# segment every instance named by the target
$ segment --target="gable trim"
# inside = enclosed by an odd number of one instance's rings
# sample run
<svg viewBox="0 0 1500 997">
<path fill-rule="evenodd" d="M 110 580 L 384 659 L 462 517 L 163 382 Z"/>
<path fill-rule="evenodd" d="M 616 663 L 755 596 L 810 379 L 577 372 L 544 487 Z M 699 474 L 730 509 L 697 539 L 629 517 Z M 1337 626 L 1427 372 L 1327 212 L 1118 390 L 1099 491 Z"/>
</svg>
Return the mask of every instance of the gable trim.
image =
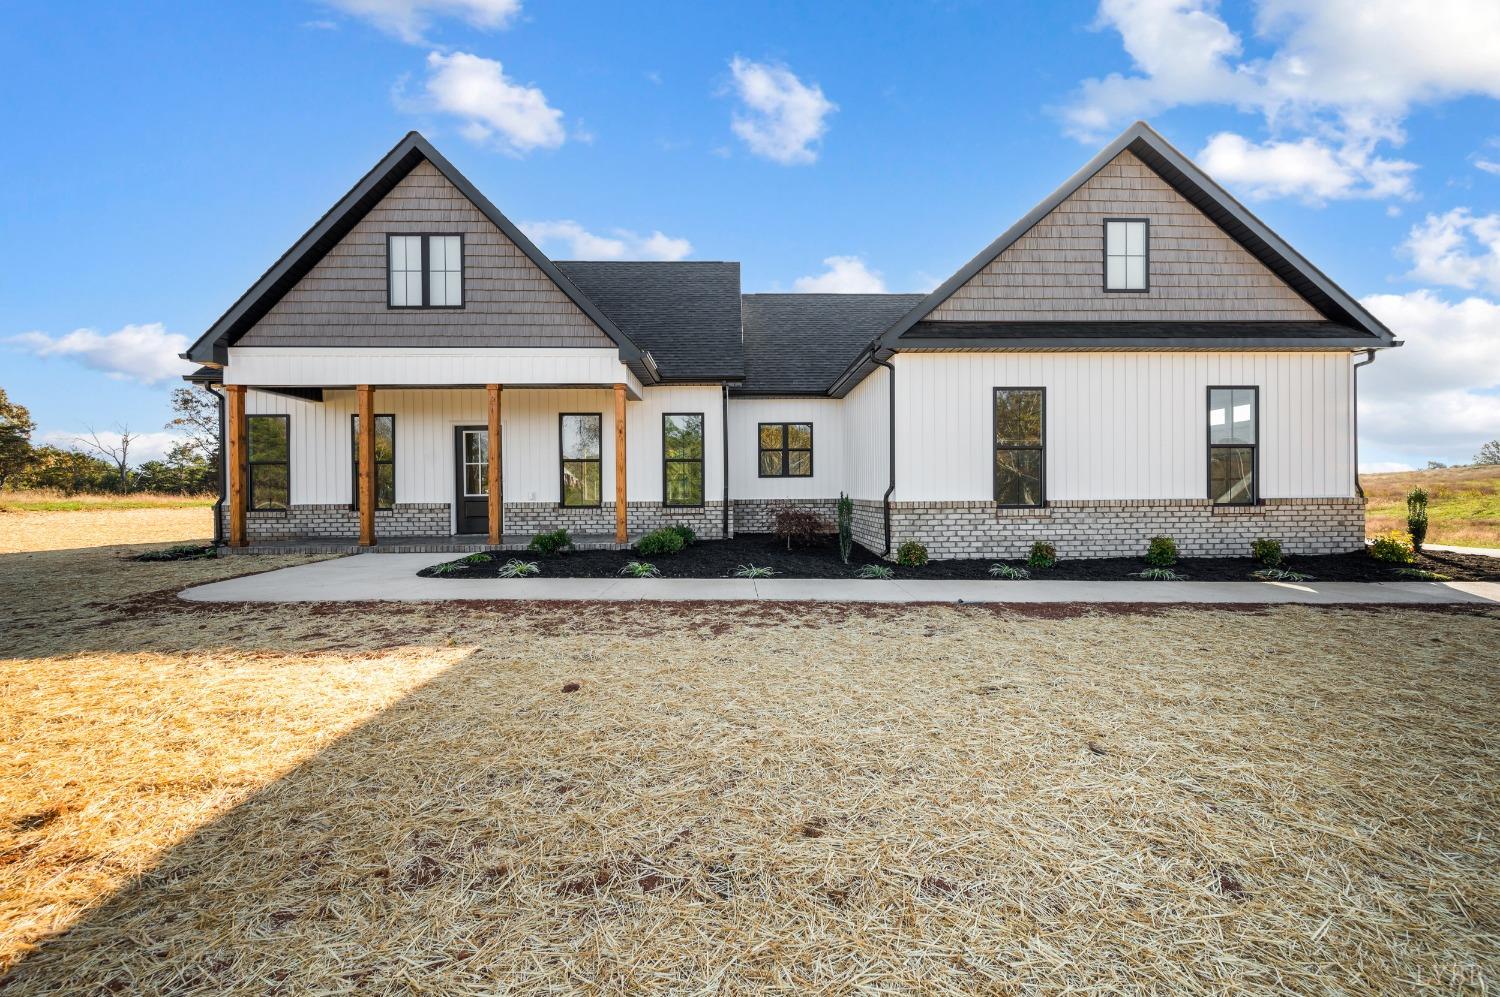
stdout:
<svg viewBox="0 0 1500 997">
<path fill-rule="evenodd" d="M 228 348 L 280 300 L 340 239 L 424 159 L 448 180 L 618 346 L 621 361 L 645 382 L 655 383 L 655 367 L 644 353 L 535 246 L 513 223 L 417 131 L 409 132 L 285 253 L 181 356 L 200 363 L 228 363 Z"/>
</svg>

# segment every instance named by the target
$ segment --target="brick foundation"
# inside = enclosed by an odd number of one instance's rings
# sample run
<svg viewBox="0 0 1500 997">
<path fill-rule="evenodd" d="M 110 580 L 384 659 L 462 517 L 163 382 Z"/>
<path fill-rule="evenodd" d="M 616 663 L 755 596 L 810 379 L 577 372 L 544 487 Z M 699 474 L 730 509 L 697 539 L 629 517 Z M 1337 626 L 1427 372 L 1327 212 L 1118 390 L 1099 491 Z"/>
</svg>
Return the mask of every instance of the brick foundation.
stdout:
<svg viewBox="0 0 1500 997">
<path fill-rule="evenodd" d="M 246 518 L 247 539 L 251 542 L 313 538 L 332 538 L 359 537 L 359 513 L 347 504 L 307 504 L 291 506 L 287 511 L 248 511 Z M 422 536 L 445 535 L 450 532 L 450 506 L 446 503 L 398 503 L 393 510 L 376 510 L 375 527 L 377 535 L 398 536 Z M 227 508 L 224 513 L 226 536 L 228 531 Z"/>
</svg>

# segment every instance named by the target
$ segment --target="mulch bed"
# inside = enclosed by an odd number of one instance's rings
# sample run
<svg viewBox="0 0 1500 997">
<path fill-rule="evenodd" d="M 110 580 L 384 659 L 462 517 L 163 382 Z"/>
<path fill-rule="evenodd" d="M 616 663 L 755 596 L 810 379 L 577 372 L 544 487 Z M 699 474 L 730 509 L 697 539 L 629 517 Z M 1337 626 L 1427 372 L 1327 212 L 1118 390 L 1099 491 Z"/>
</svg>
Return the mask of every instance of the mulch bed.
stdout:
<svg viewBox="0 0 1500 997">
<path fill-rule="evenodd" d="M 546 558 L 529 552 L 501 553 L 489 562 L 465 566 L 462 570 L 435 577 L 428 568 L 418 573 L 425 577 L 464 578 L 494 578 L 506 560 L 513 557 L 538 563 L 543 578 L 615 578 L 626 563 L 637 560 L 653 562 L 664 578 L 724 578 L 743 565 L 770 566 L 779 578 L 855 578 L 862 565 L 887 563 L 856 545 L 848 565 L 841 563 L 832 538 L 788 551 L 784 542 L 767 534 L 743 534 L 733 539 L 698 541 L 678 554 L 646 557 L 631 551 L 574 551 Z M 1359 551 L 1338 555 L 1289 557 L 1284 566 L 1320 581 L 1402 581 L 1394 567 Z M 1032 579 L 1098 581 L 1128 581 L 1145 566 L 1141 558 L 1063 559 L 1050 569 L 1032 571 Z M 1419 556 L 1411 567 L 1439 573 L 1452 580 L 1500 582 L 1500 557 L 1431 552 Z M 989 569 L 996 559 L 935 560 L 921 567 L 893 566 L 897 579 L 990 580 Z M 1181 558 L 1173 569 L 1192 581 L 1246 581 L 1257 566 L 1248 558 Z"/>
</svg>

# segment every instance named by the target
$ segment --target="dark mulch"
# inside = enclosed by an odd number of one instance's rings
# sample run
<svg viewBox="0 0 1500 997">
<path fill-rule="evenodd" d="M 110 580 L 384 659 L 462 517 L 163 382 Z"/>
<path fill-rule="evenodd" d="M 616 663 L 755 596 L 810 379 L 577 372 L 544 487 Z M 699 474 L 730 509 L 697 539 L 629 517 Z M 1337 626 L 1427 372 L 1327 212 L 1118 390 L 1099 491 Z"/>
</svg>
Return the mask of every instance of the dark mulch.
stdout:
<svg viewBox="0 0 1500 997">
<path fill-rule="evenodd" d="M 770 566 L 783 578 L 852 578 L 864 564 L 886 563 L 856 545 L 849 565 L 841 563 L 832 538 L 788 551 L 784 542 L 765 534 L 745 534 L 728 541 L 698 541 L 678 554 L 644 557 L 630 551 L 574 551 L 545 558 L 528 552 L 496 555 L 494 560 L 436 578 L 493 578 L 509 556 L 539 563 L 542 577 L 590 578 L 615 577 L 629 560 L 644 560 L 655 564 L 664 578 L 728 578 L 741 565 Z M 1395 569 L 1361 551 L 1336 555 L 1288 558 L 1284 566 L 1323 581 L 1402 581 Z M 1034 579 L 1103 581 L 1128 580 L 1145 566 L 1140 558 L 1064 559 L 1051 568 L 1031 572 Z M 1421 554 L 1412 567 L 1437 572 L 1455 580 L 1500 581 L 1500 558 L 1444 553 Z M 1257 566 L 1249 558 L 1182 558 L 1173 568 L 1188 579 L 1198 581 L 1245 581 Z M 893 567 L 898 578 L 951 580 L 990 579 L 988 572 L 995 559 L 932 561 L 921 567 Z M 431 577 L 431 568 L 419 573 Z"/>
</svg>

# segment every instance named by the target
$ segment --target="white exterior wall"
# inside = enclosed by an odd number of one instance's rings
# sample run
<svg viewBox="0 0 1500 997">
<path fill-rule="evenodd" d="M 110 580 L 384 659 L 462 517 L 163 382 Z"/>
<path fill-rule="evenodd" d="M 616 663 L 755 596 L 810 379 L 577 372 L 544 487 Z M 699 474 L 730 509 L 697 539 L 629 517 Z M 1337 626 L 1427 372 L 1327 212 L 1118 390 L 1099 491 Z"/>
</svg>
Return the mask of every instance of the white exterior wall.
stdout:
<svg viewBox="0 0 1500 997">
<path fill-rule="evenodd" d="M 842 401 L 846 429 L 845 468 L 844 478 L 848 494 L 855 500 L 881 500 L 889 483 L 889 372 L 879 367 L 853 389 Z"/>
<path fill-rule="evenodd" d="M 563 413 L 602 413 L 601 467 L 605 502 L 614 496 L 614 398 L 612 389 L 505 389 L 502 395 L 502 452 L 505 501 L 510 502 L 557 502 L 559 498 L 559 415 Z M 376 389 L 375 411 L 396 416 L 396 486 L 398 503 L 453 502 L 455 490 L 455 430 L 457 426 L 487 424 L 487 393 L 482 389 Z M 289 414 L 291 499 L 293 505 L 350 503 L 352 496 L 352 416 L 358 409 L 353 390 L 327 390 L 321 404 L 254 389 L 246 391 L 246 414 Z M 723 482 L 721 393 L 718 385 L 647 388 L 641 401 L 627 401 L 628 501 L 657 502 L 662 500 L 662 414 L 702 412 L 705 417 L 705 499 L 721 499 Z"/>
<path fill-rule="evenodd" d="M 991 500 L 993 393 L 995 387 L 1046 387 L 1046 495 L 1049 500 L 1122 499 L 1205 499 L 1208 386 L 1259 386 L 1260 490 L 1264 498 L 1348 497 L 1355 495 L 1353 461 L 1352 359 L 1348 352 L 1168 352 L 1054 353 L 910 353 L 897 355 L 897 501 Z M 848 415 L 850 426 L 870 425 L 872 420 Z"/>
<path fill-rule="evenodd" d="M 835 498 L 844 490 L 846 437 L 843 403 L 839 399 L 808 397 L 780 398 L 730 398 L 730 484 L 732 499 L 794 499 Z M 758 425 L 764 422 L 811 423 L 813 428 L 813 474 L 809 477 L 759 477 Z"/>
</svg>

